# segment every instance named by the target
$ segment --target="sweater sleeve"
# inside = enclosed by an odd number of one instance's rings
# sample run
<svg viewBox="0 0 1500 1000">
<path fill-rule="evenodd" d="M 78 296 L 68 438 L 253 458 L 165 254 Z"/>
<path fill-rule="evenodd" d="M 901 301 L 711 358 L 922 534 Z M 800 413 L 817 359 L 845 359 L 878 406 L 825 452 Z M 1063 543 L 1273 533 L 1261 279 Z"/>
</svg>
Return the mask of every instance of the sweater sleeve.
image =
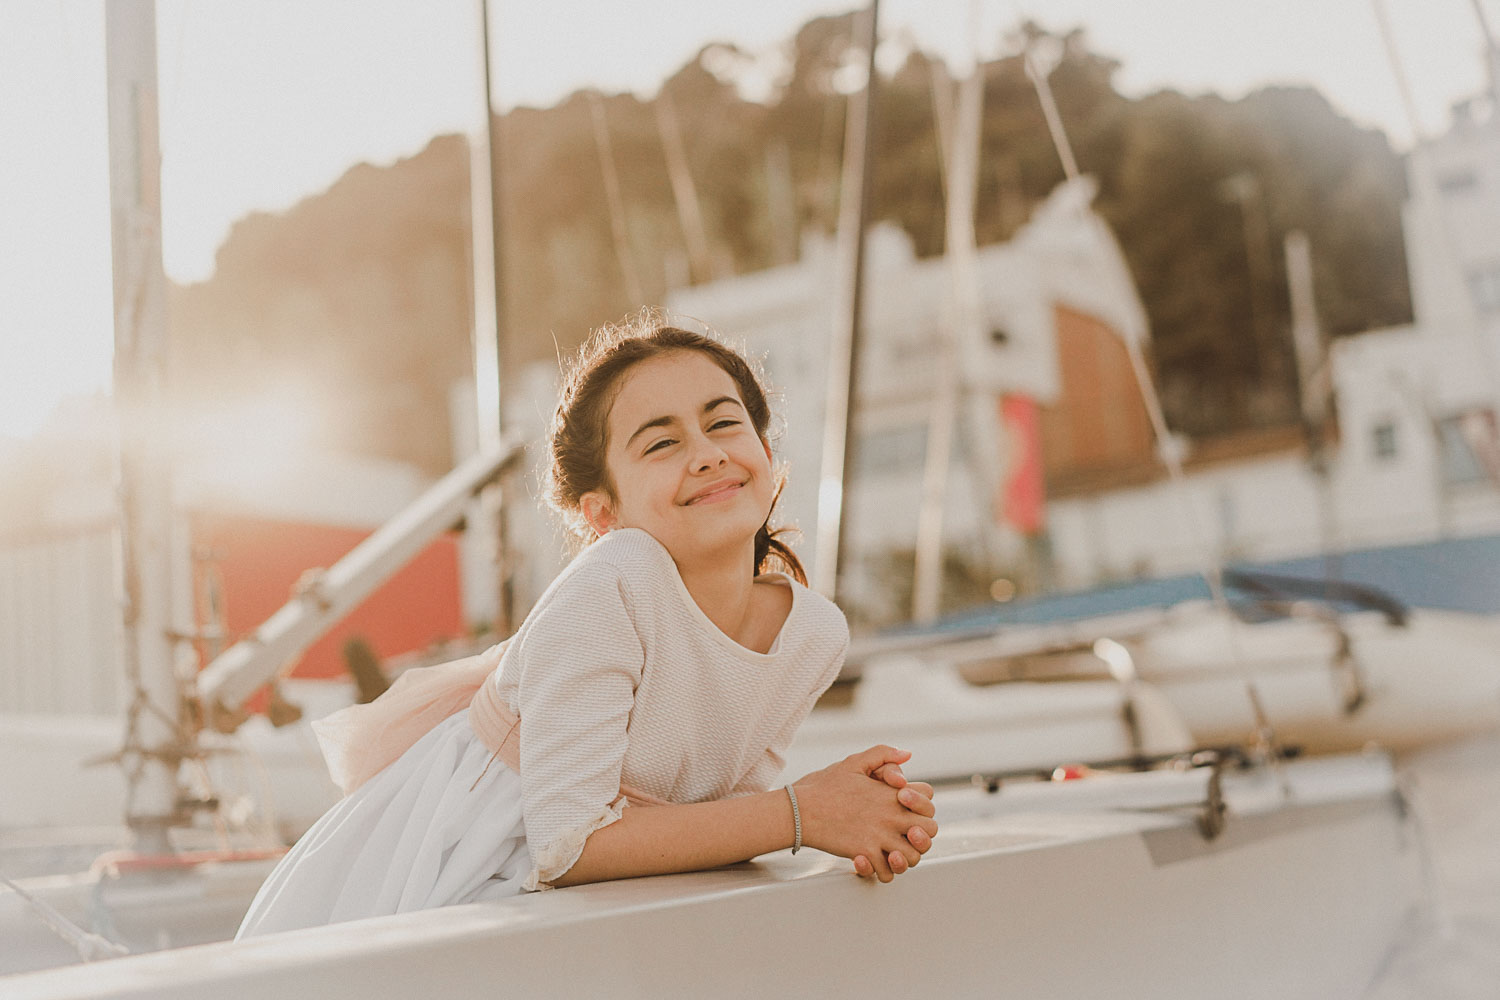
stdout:
<svg viewBox="0 0 1500 1000">
<path fill-rule="evenodd" d="M 528 626 L 519 652 L 523 659 L 517 685 L 517 706 L 521 720 L 521 766 L 526 834 L 533 867 L 522 888 L 536 891 L 574 866 L 592 832 L 620 819 L 625 802 L 620 790 L 622 765 L 628 742 L 628 726 L 646 655 L 616 569 L 605 563 L 581 568 L 548 601 Z"/>
</svg>

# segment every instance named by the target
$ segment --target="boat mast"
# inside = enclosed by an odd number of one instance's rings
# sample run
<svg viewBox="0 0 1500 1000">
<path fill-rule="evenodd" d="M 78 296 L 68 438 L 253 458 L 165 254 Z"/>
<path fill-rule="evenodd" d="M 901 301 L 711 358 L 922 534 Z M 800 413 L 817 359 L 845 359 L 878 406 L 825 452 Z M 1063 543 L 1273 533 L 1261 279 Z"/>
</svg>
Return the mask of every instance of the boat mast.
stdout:
<svg viewBox="0 0 1500 1000">
<path fill-rule="evenodd" d="M 114 327 L 113 397 L 118 427 L 117 503 L 123 667 L 130 687 L 127 724 L 119 759 L 127 774 L 126 820 L 141 851 L 168 853 L 167 829 L 179 819 L 181 799 L 177 772 L 182 758 L 179 687 L 174 672 L 171 476 L 168 433 L 165 420 L 168 351 L 161 241 L 160 165 L 155 0 L 111 0 L 106 6 L 106 62 L 109 138 Z"/>
<path fill-rule="evenodd" d="M 837 237 L 836 289 L 819 488 L 813 587 L 831 600 L 838 597 L 846 531 L 846 485 L 852 468 L 848 440 L 857 404 L 857 378 L 866 219 L 868 207 L 872 153 L 871 132 L 874 118 L 877 77 L 875 64 L 879 0 L 874 0 L 856 19 L 854 35 L 863 41 L 867 66 L 866 87 L 851 96 L 848 103 Z"/>
<path fill-rule="evenodd" d="M 612 240 L 628 298 L 633 309 L 645 303 L 644 290 L 631 253 L 625 208 L 617 165 L 613 152 L 606 112 L 602 97 L 597 90 L 589 90 L 587 94 L 596 149 L 600 164 L 609 212 Z"/>
<path fill-rule="evenodd" d="M 1300 409 L 1307 441 L 1309 466 L 1317 481 L 1321 548 L 1324 555 L 1324 577 L 1329 580 L 1338 579 L 1341 543 L 1338 532 L 1331 463 L 1325 440 L 1329 398 L 1327 354 L 1316 310 L 1310 241 L 1304 231 L 1294 230 L 1285 235 L 1284 246 L 1292 319 L 1292 336 L 1300 396 Z"/>
<path fill-rule="evenodd" d="M 469 136 L 473 326 L 472 341 L 478 454 L 494 453 L 502 447 L 504 380 L 509 368 L 501 309 L 502 287 L 500 168 L 494 133 L 495 114 L 492 104 L 492 65 L 488 0 L 479 0 L 477 7 L 481 91 L 479 128 Z M 466 533 L 474 533 L 473 549 L 492 570 L 495 589 L 491 627 L 499 635 L 508 635 L 514 626 L 514 569 L 501 483 L 492 483 L 479 494 L 474 505 L 477 516 L 469 518 Z"/>
<path fill-rule="evenodd" d="M 983 108 L 983 64 L 976 52 L 972 71 L 958 87 L 956 122 L 944 147 L 946 210 L 945 251 L 952 283 L 951 310 L 940 331 L 937 382 L 929 414 L 922 497 L 918 517 L 913 580 L 913 619 L 921 624 L 932 624 L 940 614 L 944 523 L 957 416 L 965 395 L 960 366 L 960 343 L 978 341 L 981 316 L 974 219 Z M 977 5 L 970 11 L 976 22 Z"/>
<path fill-rule="evenodd" d="M 477 10 L 483 90 L 481 126 L 470 136 L 471 243 L 473 315 L 473 364 L 478 448 L 329 569 L 317 571 L 298 592 L 250 635 L 216 657 L 198 676 L 198 693 L 210 716 L 231 717 L 258 688 L 271 680 L 339 620 L 433 540 L 462 520 L 477 561 L 495 568 L 492 630 L 506 636 L 513 628 L 512 550 L 507 545 L 502 478 L 520 462 L 525 450 L 502 436 L 503 376 L 508 372 L 501 308 L 499 166 L 494 143 L 487 2 L 480 0 Z"/>
<path fill-rule="evenodd" d="M 709 281 L 725 277 L 713 260 L 696 189 L 688 162 L 674 101 L 664 86 L 653 103 L 656 125 L 666 161 L 668 178 L 688 254 L 690 280 Z"/>
</svg>

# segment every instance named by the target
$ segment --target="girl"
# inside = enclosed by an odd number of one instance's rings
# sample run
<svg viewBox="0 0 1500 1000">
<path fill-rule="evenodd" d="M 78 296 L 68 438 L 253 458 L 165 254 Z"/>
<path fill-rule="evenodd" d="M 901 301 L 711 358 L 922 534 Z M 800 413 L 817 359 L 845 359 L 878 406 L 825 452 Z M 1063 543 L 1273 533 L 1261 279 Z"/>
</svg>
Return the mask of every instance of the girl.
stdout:
<svg viewBox="0 0 1500 1000">
<path fill-rule="evenodd" d="M 608 328 L 593 336 L 567 378 L 551 431 L 550 499 L 591 542 L 556 579 L 509 642 L 469 661 L 409 673 L 376 703 L 339 712 L 319 731 L 336 778 L 354 790 L 310 829 L 265 882 L 242 924 L 239 937 L 588 882 L 713 867 L 804 844 L 854 860 L 857 874 L 885 882 L 917 863 L 936 833 L 930 787 L 903 779 L 904 752 L 878 746 L 775 791 L 766 791 L 798 726 L 839 671 L 849 637 L 838 608 L 807 589 L 800 562 L 768 526 L 775 495 L 765 394 L 744 358 L 712 339 L 661 324 L 649 315 L 633 328 Z"/>
</svg>

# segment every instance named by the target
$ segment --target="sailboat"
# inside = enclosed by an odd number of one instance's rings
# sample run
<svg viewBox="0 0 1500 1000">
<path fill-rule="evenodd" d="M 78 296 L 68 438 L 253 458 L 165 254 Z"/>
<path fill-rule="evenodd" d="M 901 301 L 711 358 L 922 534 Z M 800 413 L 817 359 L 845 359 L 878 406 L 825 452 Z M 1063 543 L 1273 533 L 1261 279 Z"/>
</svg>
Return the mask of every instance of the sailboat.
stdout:
<svg viewBox="0 0 1500 1000">
<path fill-rule="evenodd" d="M 1493 320 L 1478 314 L 1460 276 L 1487 273 L 1485 242 L 1458 238 L 1457 212 L 1495 212 L 1494 191 L 1481 207 L 1478 182 L 1462 187 L 1464 202 L 1440 190 L 1433 172 L 1491 155 L 1500 88 L 1499 53 L 1477 6 L 1491 70 L 1489 93 L 1457 107 L 1454 130 L 1437 142 L 1423 140 L 1411 156 L 1406 228 L 1417 320 L 1412 326 L 1347 337 L 1335 352 L 1323 349 L 1312 299 L 1312 272 L 1306 238 L 1289 234 L 1286 257 L 1304 420 L 1313 431 L 1303 494 L 1317 497 L 1321 555 L 1276 565 L 1206 566 L 1198 578 L 1151 580 L 1032 602 L 1031 607 L 983 609 L 871 642 L 851 657 L 876 673 L 903 670 L 914 688 L 927 679 L 938 698 L 969 684 L 1019 686 L 1017 698 L 1067 700 L 1058 686 L 1084 692 L 1125 676 L 1170 707 L 1196 745 L 1233 741 L 1268 725 L 1282 742 L 1306 752 L 1351 752 L 1374 742 L 1397 751 L 1500 729 L 1500 625 L 1489 580 L 1472 565 L 1485 559 L 1483 547 L 1461 561 L 1457 543 L 1351 550 L 1337 521 L 1358 514 L 1376 488 L 1406 493 L 1405 530 L 1478 531 L 1493 520 L 1500 484 L 1493 459 L 1496 392 Z M 1153 493 L 1124 491 L 1112 513 L 1122 521 L 1162 516 L 1156 502 L 1174 499 L 1166 487 Z M 1394 431 L 1392 401 L 1415 413 L 1399 418 L 1416 445 L 1369 462 L 1362 451 L 1373 438 L 1378 450 Z M 1037 87 L 1065 165 L 1073 163 L 1055 111 L 1040 80 Z M 1448 607 L 1415 606 L 1383 590 L 1418 576 L 1410 591 Z M 1268 476 L 1269 487 L 1240 497 L 1271 507 L 1290 478 Z M 1204 477 L 1197 505 L 1233 478 L 1251 480 L 1256 470 L 1246 467 L 1239 476 Z M 1342 442 L 1335 448 L 1324 430 L 1333 413 L 1332 385 L 1337 384 Z M 1140 379 L 1159 441 L 1168 439 L 1145 378 Z M 892 715 L 896 704 L 859 706 L 842 714 Z M 1181 523 L 1193 523 L 1191 503 L 1175 510 Z M 1408 374 L 1425 388 L 1405 400 Z M 1141 530 L 1138 545 L 1154 544 L 1153 532 Z M 1005 724 L 995 715 L 995 740 L 1003 739 Z M 1476 298 L 1489 286 L 1474 278 Z M 1106 508 L 1110 497 L 1088 498 Z M 1342 526 L 1359 538 L 1359 524 Z"/>
<path fill-rule="evenodd" d="M 343 998 L 505 990 L 531 997 L 760 997 L 779 992 L 830 997 L 884 995 L 914 974 L 936 995 L 1111 996 L 1325 997 L 1357 995 L 1376 979 L 1388 948 L 1408 926 L 1421 895 L 1421 855 L 1411 818 L 1401 808 L 1387 759 L 1376 755 L 1285 763 L 1278 774 L 1204 765 L 1183 770 L 1065 782 L 939 791 L 943 833 L 917 869 L 886 887 L 851 878 L 841 860 L 816 854 L 775 855 L 713 871 L 597 884 L 513 899 L 373 919 L 233 943 L 211 944 L 8 978 L 5 995 L 15 1000 L 256 998 L 282 994 Z"/>
</svg>

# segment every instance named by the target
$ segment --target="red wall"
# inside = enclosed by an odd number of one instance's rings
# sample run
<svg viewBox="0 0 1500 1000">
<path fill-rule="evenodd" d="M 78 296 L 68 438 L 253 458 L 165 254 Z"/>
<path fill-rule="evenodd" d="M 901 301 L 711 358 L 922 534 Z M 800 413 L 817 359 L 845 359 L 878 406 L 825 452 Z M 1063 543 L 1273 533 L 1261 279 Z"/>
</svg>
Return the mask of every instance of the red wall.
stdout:
<svg viewBox="0 0 1500 1000">
<path fill-rule="evenodd" d="M 1061 497 L 1101 486 L 1101 479 L 1128 470 L 1156 471 L 1157 465 L 1152 427 L 1123 340 L 1104 321 L 1058 304 L 1054 313 L 1061 390 L 1058 400 L 1040 410 L 1040 437 L 1048 494 Z"/>
<path fill-rule="evenodd" d="M 221 575 L 223 608 L 231 641 L 244 637 L 288 600 L 298 579 L 311 567 L 329 567 L 372 532 L 364 530 L 218 514 L 197 514 L 191 518 L 195 552 L 211 553 Z M 351 636 L 362 636 L 382 659 L 464 634 L 456 537 L 440 537 L 360 604 L 305 653 L 291 675 L 300 678 L 328 678 L 344 676 L 342 645 Z M 207 620 L 202 586 L 196 588 L 199 622 Z M 198 563 L 194 576 L 201 580 L 206 564 Z"/>
</svg>

